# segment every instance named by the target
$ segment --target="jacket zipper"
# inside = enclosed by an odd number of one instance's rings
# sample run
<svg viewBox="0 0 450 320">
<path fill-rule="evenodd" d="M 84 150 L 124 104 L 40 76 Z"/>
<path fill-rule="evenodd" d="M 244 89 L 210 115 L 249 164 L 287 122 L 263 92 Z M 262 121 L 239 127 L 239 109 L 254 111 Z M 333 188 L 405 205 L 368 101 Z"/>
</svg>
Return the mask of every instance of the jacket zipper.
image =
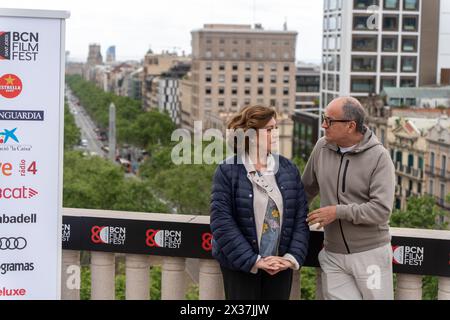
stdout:
<svg viewBox="0 0 450 320">
<path fill-rule="evenodd" d="M 338 174 L 337 185 L 337 198 L 338 204 L 340 204 L 339 193 L 339 182 L 340 174 L 342 166 L 343 161 L 345 156 L 345 154 L 342 154 L 341 157 L 340 165 Z M 343 230 L 341 219 L 339 219 L 339 224 L 341 233 L 345 246 L 347 250 L 348 254 L 350 254 L 350 252 Z M 347 164 L 348 166 L 348 163 Z"/>
<path fill-rule="evenodd" d="M 346 185 L 346 179 L 347 171 L 349 164 L 349 160 L 347 160 L 346 163 L 343 176 L 342 191 L 344 193 L 345 193 Z"/>
</svg>

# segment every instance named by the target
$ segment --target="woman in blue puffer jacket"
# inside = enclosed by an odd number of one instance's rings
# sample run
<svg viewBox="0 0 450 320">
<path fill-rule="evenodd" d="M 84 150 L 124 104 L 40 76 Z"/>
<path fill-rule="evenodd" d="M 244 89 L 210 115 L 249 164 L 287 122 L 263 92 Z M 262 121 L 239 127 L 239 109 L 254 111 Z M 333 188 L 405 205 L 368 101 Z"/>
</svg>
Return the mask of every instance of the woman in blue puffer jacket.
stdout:
<svg viewBox="0 0 450 320">
<path fill-rule="evenodd" d="M 219 262 L 222 271 L 226 298 L 231 300 L 242 299 L 289 299 L 292 280 L 292 272 L 299 269 L 303 264 L 307 254 L 309 235 L 309 228 L 306 220 L 308 209 L 306 198 L 298 169 L 291 161 L 275 153 L 278 140 L 277 131 L 276 112 L 271 108 L 260 106 L 251 106 L 245 108 L 231 120 L 228 126 L 235 155 L 219 165 L 214 176 L 211 204 L 211 229 L 213 234 L 212 249 L 213 257 Z"/>
</svg>

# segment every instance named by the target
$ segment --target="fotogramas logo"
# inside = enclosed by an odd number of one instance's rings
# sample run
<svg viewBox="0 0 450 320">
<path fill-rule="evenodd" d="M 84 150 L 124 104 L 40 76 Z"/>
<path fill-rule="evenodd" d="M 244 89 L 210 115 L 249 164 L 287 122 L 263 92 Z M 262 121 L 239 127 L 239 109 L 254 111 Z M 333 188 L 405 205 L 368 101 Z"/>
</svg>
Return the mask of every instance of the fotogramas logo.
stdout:
<svg viewBox="0 0 450 320">
<path fill-rule="evenodd" d="M 98 244 L 124 245 L 126 240 L 126 227 L 98 226 L 93 226 L 91 229 L 91 239 L 93 243 Z"/>
<path fill-rule="evenodd" d="M 146 233 L 146 245 L 149 247 L 155 247 L 164 248 L 179 249 L 182 241 L 182 232 L 174 230 L 161 230 L 149 229 Z"/>
<path fill-rule="evenodd" d="M 0 78 L 0 95 L 4 97 L 5 98 L 11 99 L 16 97 L 21 94 L 22 88 L 22 83 L 21 79 L 17 76 L 13 74 L 6 74 L 1 77 Z"/>
<path fill-rule="evenodd" d="M 393 246 L 393 262 L 396 264 L 416 266 L 421 266 L 424 259 L 424 247 L 404 246 Z"/>
<path fill-rule="evenodd" d="M 6 31 L 0 31 L 0 60 L 27 61 L 36 61 L 38 56 L 39 50 L 39 33 L 35 32 L 28 32 Z"/>
<path fill-rule="evenodd" d="M 22 272 L 33 271 L 35 267 L 33 262 L 26 262 L 24 263 L 1 263 L 0 266 L 0 275 L 4 275 L 9 272 Z"/>
</svg>

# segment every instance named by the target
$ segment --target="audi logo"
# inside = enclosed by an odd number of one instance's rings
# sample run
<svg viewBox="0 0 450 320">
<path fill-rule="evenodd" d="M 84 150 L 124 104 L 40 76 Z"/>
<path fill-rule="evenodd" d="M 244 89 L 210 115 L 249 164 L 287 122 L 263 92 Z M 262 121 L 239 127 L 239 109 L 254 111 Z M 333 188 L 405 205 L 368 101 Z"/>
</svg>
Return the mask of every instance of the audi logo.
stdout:
<svg viewBox="0 0 450 320">
<path fill-rule="evenodd" d="M 25 248 L 27 246 L 27 242 L 25 238 L 21 237 L 14 238 L 12 237 L 7 238 L 5 237 L 0 237 L 0 250 L 4 251 L 5 250 L 21 250 Z"/>
</svg>

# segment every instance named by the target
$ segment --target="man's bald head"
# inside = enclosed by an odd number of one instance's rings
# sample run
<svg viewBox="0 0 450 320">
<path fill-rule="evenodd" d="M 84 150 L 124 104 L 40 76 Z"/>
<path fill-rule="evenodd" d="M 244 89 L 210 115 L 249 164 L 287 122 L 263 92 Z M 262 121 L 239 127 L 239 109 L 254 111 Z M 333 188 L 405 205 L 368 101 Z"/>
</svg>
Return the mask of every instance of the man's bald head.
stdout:
<svg viewBox="0 0 450 320">
<path fill-rule="evenodd" d="M 352 120 L 356 122 L 356 131 L 360 133 L 364 133 L 364 125 L 366 117 L 366 113 L 360 102 L 356 99 L 352 97 L 340 97 L 335 99 L 331 102 L 327 108 L 331 108 L 340 113 L 343 119 Z"/>
</svg>

